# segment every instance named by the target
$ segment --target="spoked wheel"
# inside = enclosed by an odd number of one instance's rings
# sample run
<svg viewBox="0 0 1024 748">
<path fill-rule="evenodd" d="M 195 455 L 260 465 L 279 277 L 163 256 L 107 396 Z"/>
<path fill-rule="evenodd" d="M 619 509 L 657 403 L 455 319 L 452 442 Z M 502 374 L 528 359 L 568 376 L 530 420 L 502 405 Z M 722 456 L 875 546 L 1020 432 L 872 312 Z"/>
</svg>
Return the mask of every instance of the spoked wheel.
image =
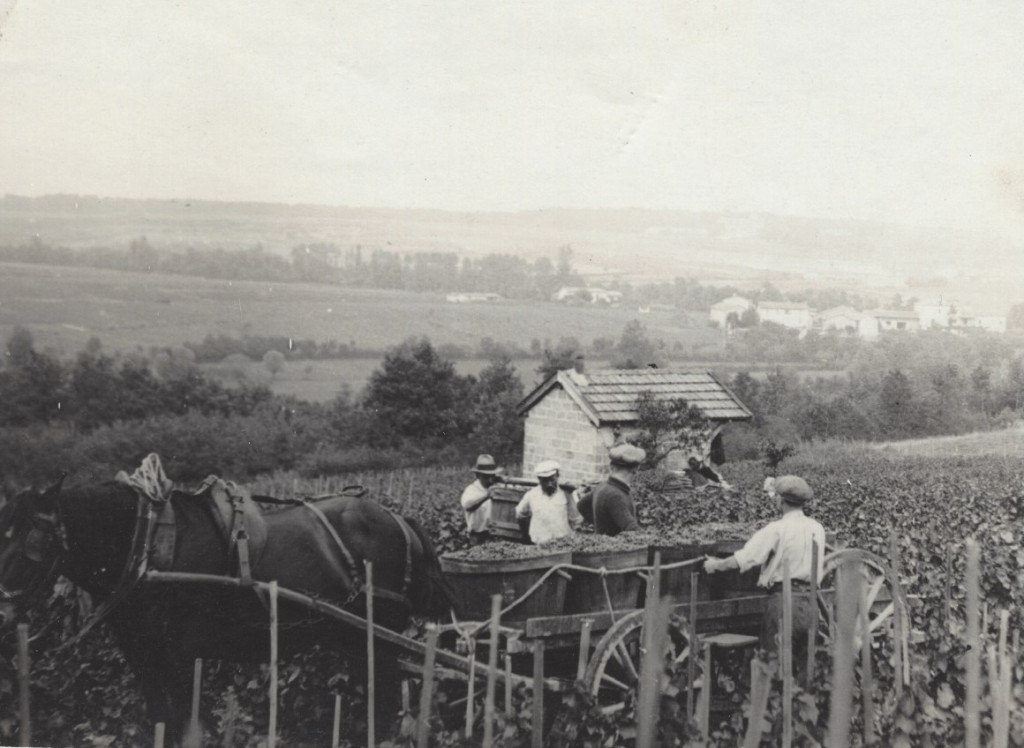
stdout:
<svg viewBox="0 0 1024 748">
<path fill-rule="evenodd" d="M 644 611 L 638 609 L 617 621 L 605 634 L 596 647 L 588 664 L 584 678 L 585 687 L 595 697 L 604 714 L 612 714 L 622 710 L 639 693 L 641 664 L 643 657 L 643 633 Z M 666 666 L 686 666 L 690 653 L 689 637 L 682 627 L 673 622 L 669 626 L 666 651 L 664 657 Z"/>
<path fill-rule="evenodd" d="M 885 559 L 868 551 L 857 549 L 844 549 L 827 555 L 823 562 L 823 578 L 819 588 L 825 590 L 835 590 L 840 569 L 857 570 L 861 577 L 866 614 L 859 615 L 856 626 L 856 643 L 861 643 L 866 638 L 899 637 L 903 632 L 895 632 L 894 625 L 898 613 L 905 631 L 909 631 L 908 604 L 905 594 L 898 580 Z M 834 639 L 836 628 L 834 597 L 831 601 L 819 596 L 820 623 L 819 632 L 828 641 Z"/>
</svg>

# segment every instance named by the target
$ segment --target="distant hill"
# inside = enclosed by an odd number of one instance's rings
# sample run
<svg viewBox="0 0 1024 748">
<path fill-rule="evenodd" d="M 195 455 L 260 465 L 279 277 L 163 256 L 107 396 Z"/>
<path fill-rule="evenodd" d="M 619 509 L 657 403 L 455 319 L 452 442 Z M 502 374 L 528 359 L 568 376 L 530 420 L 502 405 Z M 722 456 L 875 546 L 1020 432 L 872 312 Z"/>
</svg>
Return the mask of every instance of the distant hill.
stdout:
<svg viewBox="0 0 1024 748">
<path fill-rule="evenodd" d="M 333 243 L 341 247 L 384 248 L 400 252 L 441 251 L 473 256 L 495 253 L 517 254 L 530 259 L 556 256 L 559 246 L 572 246 L 576 267 L 596 284 L 609 278 L 648 283 L 685 275 L 704 282 L 756 287 L 768 280 L 784 291 L 813 287 L 849 288 L 884 299 L 896 292 L 931 300 L 941 296 L 961 301 L 979 314 L 1001 314 L 1022 297 L 1020 280 L 1024 277 L 1024 244 L 961 231 L 757 214 L 712 214 L 677 211 L 552 209 L 509 213 L 462 213 L 441 211 L 175 200 L 138 200 L 62 195 L 31 198 L 12 196 L 0 197 L 0 245 L 25 244 L 35 235 L 47 243 L 69 246 L 124 246 L 143 235 L 155 246 L 236 249 L 259 247 L 284 255 L 303 243 Z"/>
</svg>

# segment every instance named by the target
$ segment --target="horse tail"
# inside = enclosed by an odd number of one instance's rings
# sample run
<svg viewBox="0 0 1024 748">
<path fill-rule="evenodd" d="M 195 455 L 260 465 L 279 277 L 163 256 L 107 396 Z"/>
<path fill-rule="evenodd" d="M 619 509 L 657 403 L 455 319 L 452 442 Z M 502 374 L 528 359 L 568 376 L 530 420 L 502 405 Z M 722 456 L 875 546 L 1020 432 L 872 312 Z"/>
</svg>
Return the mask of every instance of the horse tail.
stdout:
<svg viewBox="0 0 1024 748">
<path fill-rule="evenodd" d="M 403 517 L 418 538 L 423 549 L 425 566 L 427 576 L 426 597 L 421 610 L 433 620 L 446 619 L 453 611 L 458 617 L 458 598 L 454 589 L 443 573 L 434 546 L 425 530 L 417 520 L 407 517 Z"/>
</svg>

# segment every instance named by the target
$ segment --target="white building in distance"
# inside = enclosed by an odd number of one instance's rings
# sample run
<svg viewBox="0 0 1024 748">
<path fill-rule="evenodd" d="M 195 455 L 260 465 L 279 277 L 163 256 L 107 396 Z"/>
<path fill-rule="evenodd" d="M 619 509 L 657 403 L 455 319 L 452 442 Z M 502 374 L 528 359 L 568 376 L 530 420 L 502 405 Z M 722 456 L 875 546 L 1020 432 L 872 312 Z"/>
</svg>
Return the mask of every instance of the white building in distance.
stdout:
<svg viewBox="0 0 1024 748">
<path fill-rule="evenodd" d="M 786 327 L 805 331 L 811 328 L 811 310 L 805 302 L 797 302 L 783 301 L 775 302 L 768 301 L 757 304 L 757 312 L 761 323 L 770 322 Z"/>
<path fill-rule="evenodd" d="M 709 316 L 710 322 L 725 328 L 728 324 L 730 314 L 735 314 L 737 318 L 754 306 L 753 301 L 737 295 L 732 295 L 711 306 Z"/>
</svg>

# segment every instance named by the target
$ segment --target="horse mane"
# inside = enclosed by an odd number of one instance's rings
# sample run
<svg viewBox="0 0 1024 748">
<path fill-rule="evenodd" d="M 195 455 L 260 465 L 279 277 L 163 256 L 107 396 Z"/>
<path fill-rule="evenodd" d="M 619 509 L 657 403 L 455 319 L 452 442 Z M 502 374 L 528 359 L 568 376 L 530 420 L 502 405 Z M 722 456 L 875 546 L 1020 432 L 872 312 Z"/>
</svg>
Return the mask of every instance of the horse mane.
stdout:
<svg viewBox="0 0 1024 748">
<path fill-rule="evenodd" d="M 458 616 L 458 598 L 453 588 L 441 570 L 439 561 L 433 544 L 423 526 L 415 519 L 403 516 L 405 520 L 413 531 L 423 547 L 427 577 L 427 598 L 425 606 L 425 612 L 432 620 L 441 620 L 447 618 L 452 611 Z"/>
</svg>

